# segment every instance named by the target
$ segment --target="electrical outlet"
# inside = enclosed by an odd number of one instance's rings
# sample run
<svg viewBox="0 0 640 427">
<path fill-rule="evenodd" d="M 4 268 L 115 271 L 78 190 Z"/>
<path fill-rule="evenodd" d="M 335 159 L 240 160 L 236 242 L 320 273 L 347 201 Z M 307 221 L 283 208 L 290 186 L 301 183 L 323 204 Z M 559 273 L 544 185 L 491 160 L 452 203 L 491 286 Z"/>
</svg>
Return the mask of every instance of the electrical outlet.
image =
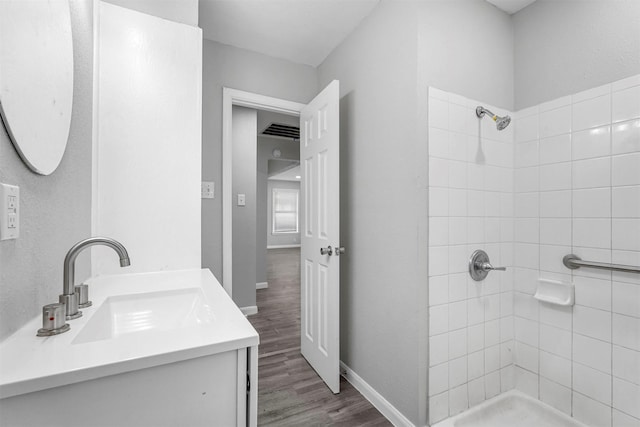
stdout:
<svg viewBox="0 0 640 427">
<path fill-rule="evenodd" d="M 19 218 L 19 187 L 0 183 L 0 240 L 15 239 L 19 237 L 19 227 L 20 223 Z"/>
</svg>

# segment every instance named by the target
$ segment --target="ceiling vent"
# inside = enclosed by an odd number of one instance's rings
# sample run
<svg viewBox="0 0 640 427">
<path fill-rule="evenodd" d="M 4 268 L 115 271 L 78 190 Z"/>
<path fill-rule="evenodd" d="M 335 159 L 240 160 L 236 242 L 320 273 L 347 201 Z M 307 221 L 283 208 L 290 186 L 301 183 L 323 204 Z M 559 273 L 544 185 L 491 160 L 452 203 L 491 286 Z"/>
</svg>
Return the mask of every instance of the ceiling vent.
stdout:
<svg viewBox="0 0 640 427">
<path fill-rule="evenodd" d="M 284 138 L 291 139 L 299 140 L 300 136 L 300 131 L 299 127 L 283 124 L 276 123 L 272 123 L 264 129 L 261 134 L 264 135 Z"/>
</svg>

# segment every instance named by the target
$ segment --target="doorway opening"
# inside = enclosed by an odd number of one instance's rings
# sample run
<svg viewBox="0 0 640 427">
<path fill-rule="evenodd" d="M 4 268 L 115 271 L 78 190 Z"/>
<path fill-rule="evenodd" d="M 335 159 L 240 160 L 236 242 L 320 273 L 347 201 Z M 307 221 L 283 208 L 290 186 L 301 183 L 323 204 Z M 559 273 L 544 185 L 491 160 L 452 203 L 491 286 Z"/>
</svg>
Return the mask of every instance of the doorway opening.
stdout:
<svg viewBox="0 0 640 427">
<path fill-rule="evenodd" d="M 244 195 L 234 193 L 234 180 L 242 166 L 233 163 L 234 151 L 239 155 L 246 140 L 237 144 L 234 135 L 240 135 L 244 128 L 234 120 L 234 105 L 239 116 L 243 114 L 257 134 L 257 111 L 265 111 L 300 117 L 301 138 L 299 143 L 301 164 L 300 207 L 300 248 L 285 248 L 275 249 L 273 266 L 285 271 L 274 271 L 273 280 L 285 281 L 280 288 L 290 301 L 267 296 L 276 287 L 271 285 L 259 291 L 268 298 L 275 315 L 271 315 L 265 307 L 254 307 L 255 314 L 249 318 L 261 335 L 258 362 L 259 385 L 250 392 L 259 393 L 259 425 L 280 425 L 284 422 L 293 425 L 331 425 L 339 423 L 349 425 L 389 425 L 387 420 L 350 384 L 340 376 L 339 345 L 339 326 L 340 260 L 346 251 L 340 246 L 339 95 L 339 81 L 333 81 L 306 105 L 226 88 L 223 93 L 223 285 L 236 302 L 243 296 L 241 288 L 249 286 L 256 292 L 255 267 L 251 269 L 251 283 L 234 282 L 246 264 L 234 272 L 233 263 L 236 258 L 233 235 L 247 231 L 235 223 L 233 214 L 240 205 L 247 212 Z M 286 231 L 293 228 L 291 209 L 281 209 L 281 222 L 267 225 Z M 284 312 L 295 320 L 283 326 L 270 327 L 274 316 Z M 293 205 L 290 194 L 284 196 L 285 208 Z M 277 341 L 278 335 L 293 337 L 281 343 Z M 255 217 L 252 239 L 256 236 Z M 272 337 L 277 344 L 269 346 Z M 257 166 L 252 162 L 253 174 Z M 255 151 L 255 135 L 252 142 Z"/>
<path fill-rule="evenodd" d="M 256 290 L 266 288 L 271 280 L 278 280 L 278 276 L 268 277 L 281 271 L 274 265 L 280 258 L 267 255 L 277 249 L 299 249 L 296 251 L 283 251 L 300 255 L 299 250 L 301 242 L 300 232 L 301 224 L 300 216 L 301 198 L 300 186 L 301 180 L 299 118 L 275 113 L 257 110 L 257 180 L 256 273 Z M 299 270 L 297 279 L 299 282 Z"/>
<path fill-rule="evenodd" d="M 300 173 L 301 189 L 273 189 L 272 198 L 279 198 L 278 208 L 272 211 L 271 223 L 272 231 L 285 235 L 299 231 L 301 248 L 298 258 L 300 290 L 300 353 L 333 393 L 340 392 L 339 345 L 339 255 L 345 252 L 339 245 L 339 81 L 333 81 L 307 105 L 225 88 L 223 96 L 223 286 L 247 315 L 258 313 L 258 308 L 255 304 L 256 280 L 256 174 L 257 111 L 264 111 L 298 117 L 302 135 L 298 144 L 300 157 L 304 159 Z M 296 221 L 298 202 L 300 207 L 300 222 Z M 245 188 L 252 187 L 246 193 L 239 185 L 240 181 Z M 241 163 L 245 155 L 249 162 Z M 250 245 L 244 244 L 251 239 Z"/>
<path fill-rule="evenodd" d="M 223 286 L 229 295 L 233 297 L 233 195 L 233 140 L 232 136 L 233 124 L 233 106 L 239 106 L 256 110 L 277 113 L 298 118 L 305 105 L 298 103 L 229 88 L 223 88 L 223 145 L 222 150 L 223 164 Z"/>
<path fill-rule="evenodd" d="M 247 280 L 255 279 L 255 309 L 241 307 L 259 334 L 261 341 L 258 358 L 258 380 L 259 425 L 292 417 L 294 409 L 300 406 L 312 388 L 329 400 L 333 395 L 322 380 L 301 355 L 300 228 L 298 213 L 300 202 L 300 137 L 287 139 L 262 135 L 274 123 L 299 127 L 299 117 L 261 109 L 233 105 L 232 110 L 232 157 L 232 216 L 233 272 L 234 294 L 238 300 L 246 293 Z M 327 421 L 325 413 L 309 413 L 306 419 L 313 424 L 321 424 Z M 246 240 L 255 232 L 255 250 L 247 250 Z M 245 267 L 256 265 L 253 273 L 237 268 L 239 259 Z M 245 195 L 244 206 L 239 206 L 237 198 L 239 193 Z M 305 396 L 298 395 L 297 386 L 305 384 Z M 256 224 L 247 224 L 248 218 Z M 246 260 L 255 256 L 255 262 Z"/>
</svg>

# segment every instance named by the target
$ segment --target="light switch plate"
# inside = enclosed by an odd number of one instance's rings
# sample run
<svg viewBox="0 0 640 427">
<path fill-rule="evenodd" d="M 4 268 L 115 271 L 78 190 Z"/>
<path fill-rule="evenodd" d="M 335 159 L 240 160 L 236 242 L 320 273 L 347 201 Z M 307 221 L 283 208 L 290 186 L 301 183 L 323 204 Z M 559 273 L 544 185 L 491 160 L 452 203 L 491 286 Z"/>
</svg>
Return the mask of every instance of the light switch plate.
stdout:
<svg viewBox="0 0 640 427">
<path fill-rule="evenodd" d="M 201 198 L 206 199 L 213 199 L 215 194 L 215 183 L 213 182 L 207 182 L 203 181 L 201 184 Z"/>
<path fill-rule="evenodd" d="M 0 240 L 17 239 L 19 236 L 20 223 L 19 216 L 20 211 L 19 206 L 19 187 L 0 183 Z"/>
<path fill-rule="evenodd" d="M 237 205 L 240 206 L 245 206 L 246 204 L 246 199 L 245 194 L 238 194 L 237 197 Z"/>
</svg>

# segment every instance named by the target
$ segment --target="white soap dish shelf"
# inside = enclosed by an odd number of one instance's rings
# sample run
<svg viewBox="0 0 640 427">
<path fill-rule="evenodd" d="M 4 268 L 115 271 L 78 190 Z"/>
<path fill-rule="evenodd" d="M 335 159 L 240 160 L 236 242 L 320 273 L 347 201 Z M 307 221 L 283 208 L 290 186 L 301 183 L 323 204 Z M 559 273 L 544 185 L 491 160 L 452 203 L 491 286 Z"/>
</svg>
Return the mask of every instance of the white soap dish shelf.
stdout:
<svg viewBox="0 0 640 427">
<path fill-rule="evenodd" d="M 575 301 L 574 285 L 571 283 L 566 283 L 556 280 L 539 278 L 536 293 L 534 294 L 534 298 L 547 303 L 563 306 L 573 306 Z"/>
</svg>

